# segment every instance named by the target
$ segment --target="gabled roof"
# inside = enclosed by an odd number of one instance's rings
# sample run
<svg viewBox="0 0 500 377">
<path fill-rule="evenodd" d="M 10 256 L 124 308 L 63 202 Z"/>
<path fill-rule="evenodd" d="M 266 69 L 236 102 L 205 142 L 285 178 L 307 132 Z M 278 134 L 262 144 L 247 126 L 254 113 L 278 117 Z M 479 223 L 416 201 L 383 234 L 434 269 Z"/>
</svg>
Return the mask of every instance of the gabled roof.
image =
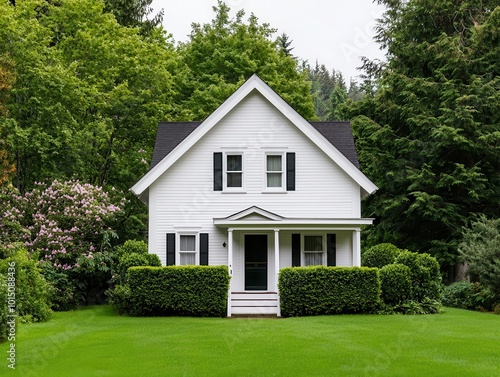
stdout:
<svg viewBox="0 0 500 377">
<path fill-rule="evenodd" d="M 141 195 L 146 192 L 151 184 L 152 184 L 225 116 L 246 97 L 253 91 L 257 91 L 279 111 L 321 150 L 326 154 L 368 194 L 373 192 L 378 188 L 354 164 L 317 129 L 300 115 L 262 80 L 254 74 L 205 120 L 196 127 L 192 124 L 193 130 L 183 139 L 144 176 L 130 189 L 137 195 Z M 187 123 L 184 128 L 190 128 Z"/>
<path fill-rule="evenodd" d="M 197 121 L 199 122 L 159 122 L 153 154 L 150 166 L 150 170 L 161 161 L 165 157 L 181 142 L 203 122 Z"/>
<path fill-rule="evenodd" d="M 203 122 L 160 122 L 157 130 L 155 146 L 151 163 L 150 168 L 152 168 L 160 162 L 165 157 L 181 142 Z M 326 122 L 308 122 L 318 131 L 354 165 L 359 168 L 359 162 L 354 143 L 351 126 L 349 122 L 331 121 Z"/>
</svg>

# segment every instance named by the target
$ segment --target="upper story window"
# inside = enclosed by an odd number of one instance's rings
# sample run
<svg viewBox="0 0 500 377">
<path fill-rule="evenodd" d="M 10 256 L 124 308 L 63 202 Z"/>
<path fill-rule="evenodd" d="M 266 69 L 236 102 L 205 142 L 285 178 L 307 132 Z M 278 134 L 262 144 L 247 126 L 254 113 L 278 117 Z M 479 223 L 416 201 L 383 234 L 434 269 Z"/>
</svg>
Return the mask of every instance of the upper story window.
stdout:
<svg viewBox="0 0 500 377">
<path fill-rule="evenodd" d="M 233 151 L 225 152 L 213 152 L 213 190 L 231 193 L 244 193 L 246 189 L 245 185 L 246 173 L 245 152 Z M 271 151 L 264 154 L 264 159 L 259 171 L 263 176 L 262 188 L 264 193 L 269 192 L 274 192 L 285 193 L 288 191 L 295 191 L 295 152 L 285 152 Z M 252 174 L 258 173 L 259 166 L 255 164 L 248 164 L 256 171 L 251 171 Z M 256 160 L 252 158 L 251 162 Z"/>
<path fill-rule="evenodd" d="M 229 154 L 229 152 L 226 156 L 226 188 L 243 188 L 243 158 L 242 154 Z"/>
<path fill-rule="evenodd" d="M 275 189 L 284 190 L 284 174 L 283 167 L 284 167 L 282 154 L 266 154 L 266 188 L 277 190 Z"/>
</svg>

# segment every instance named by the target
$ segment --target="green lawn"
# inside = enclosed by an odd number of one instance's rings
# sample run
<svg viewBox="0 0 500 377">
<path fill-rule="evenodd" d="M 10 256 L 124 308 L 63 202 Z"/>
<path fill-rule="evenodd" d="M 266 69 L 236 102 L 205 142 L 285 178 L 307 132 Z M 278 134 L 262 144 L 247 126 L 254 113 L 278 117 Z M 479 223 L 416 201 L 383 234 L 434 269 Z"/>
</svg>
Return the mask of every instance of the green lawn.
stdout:
<svg viewBox="0 0 500 377">
<path fill-rule="evenodd" d="M 1 344 L 0 375 L 5 376 L 206 376 L 460 376 L 500 376 L 500 315 L 448 309 L 441 315 L 411 316 L 348 315 L 275 319 L 233 319 L 211 318 L 135 318 L 118 316 L 107 306 L 85 308 L 72 312 L 56 313 L 50 322 L 17 326 L 16 371 L 7 368 L 7 344 Z"/>
</svg>

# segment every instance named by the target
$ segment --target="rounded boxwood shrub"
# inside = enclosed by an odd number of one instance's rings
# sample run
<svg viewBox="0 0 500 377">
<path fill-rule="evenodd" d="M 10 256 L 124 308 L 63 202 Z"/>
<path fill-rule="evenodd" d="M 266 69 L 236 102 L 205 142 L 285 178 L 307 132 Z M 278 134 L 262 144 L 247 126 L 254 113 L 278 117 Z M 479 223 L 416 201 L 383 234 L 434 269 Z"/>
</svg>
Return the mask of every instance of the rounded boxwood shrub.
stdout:
<svg viewBox="0 0 500 377">
<path fill-rule="evenodd" d="M 396 258 L 399 254 L 402 251 L 394 245 L 390 243 L 382 243 L 371 247 L 362 253 L 362 265 L 368 267 L 374 267 L 381 268 L 387 265 L 394 263 Z"/>
<path fill-rule="evenodd" d="M 390 264 L 381 268 L 379 272 L 381 283 L 381 298 L 384 304 L 391 306 L 399 305 L 411 299 L 412 295 L 411 269 L 407 266 L 402 264 Z"/>
<path fill-rule="evenodd" d="M 118 282 L 123 283 L 126 279 L 127 270 L 131 267 L 140 266 L 154 266 L 158 267 L 161 266 L 161 262 L 159 258 L 156 254 L 147 254 L 133 252 L 129 254 L 123 254 L 119 261 L 117 271 L 118 269 Z"/>
<path fill-rule="evenodd" d="M 442 277 L 440 271 L 439 264 L 435 258 L 425 253 L 415 253 L 404 249 L 396 258 L 395 263 L 403 264 L 409 267 L 411 272 L 412 288 L 412 300 L 419 302 L 422 302 L 426 298 L 432 300 L 440 301 L 442 288 L 441 281 Z"/>
<path fill-rule="evenodd" d="M 123 244 L 115 247 L 113 252 L 116 260 L 118 260 L 126 255 L 129 255 L 133 253 L 142 254 L 148 254 L 148 247 L 147 243 L 143 241 L 133 240 L 128 240 Z"/>
</svg>

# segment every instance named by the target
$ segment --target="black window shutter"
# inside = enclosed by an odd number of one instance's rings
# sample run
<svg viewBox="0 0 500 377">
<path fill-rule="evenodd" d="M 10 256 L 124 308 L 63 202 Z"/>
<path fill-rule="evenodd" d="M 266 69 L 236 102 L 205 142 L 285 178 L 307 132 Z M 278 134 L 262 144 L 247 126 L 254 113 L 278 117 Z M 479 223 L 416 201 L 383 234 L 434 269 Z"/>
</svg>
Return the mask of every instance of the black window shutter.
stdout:
<svg viewBox="0 0 500 377">
<path fill-rule="evenodd" d="M 300 246 L 300 234 L 292 234 L 292 267 L 300 267 L 301 263 L 299 262 L 301 261 L 300 252 L 301 247 Z"/>
<path fill-rule="evenodd" d="M 213 155 L 213 171 L 214 169 L 213 175 L 214 191 L 222 191 L 223 181 L 223 157 L 222 152 L 215 152 Z"/>
<path fill-rule="evenodd" d="M 209 238 L 209 234 L 207 233 L 201 233 L 200 236 L 200 265 L 208 265 L 208 261 L 209 243 L 208 244 Z"/>
<path fill-rule="evenodd" d="M 287 191 L 295 191 L 295 153 L 291 152 L 290 153 L 286 153 L 286 177 Z"/>
<path fill-rule="evenodd" d="M 167 233 L 167 240 L 166 261 L 166 265 L 169 266 L 175 265 L 175 233 Z"/>
<path fill-rule="evenodd" d="M 336 266 L 336 234 L 327 234 L 327 266 Z"/>
</svg>

